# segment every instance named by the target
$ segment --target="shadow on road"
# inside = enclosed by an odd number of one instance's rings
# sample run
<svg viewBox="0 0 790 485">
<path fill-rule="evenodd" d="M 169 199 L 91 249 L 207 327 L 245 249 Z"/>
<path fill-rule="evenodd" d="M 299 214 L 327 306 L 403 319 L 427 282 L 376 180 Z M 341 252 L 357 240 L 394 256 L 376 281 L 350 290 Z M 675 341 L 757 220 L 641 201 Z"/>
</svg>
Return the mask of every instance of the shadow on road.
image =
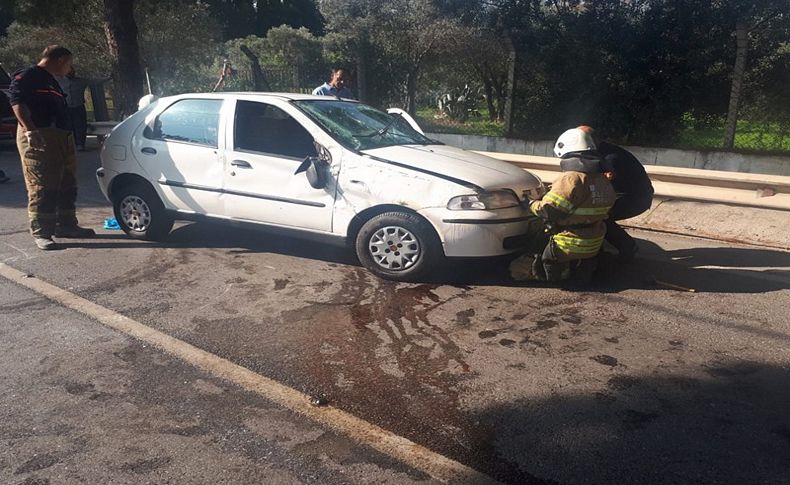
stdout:
<svg viewBox="0 0 790 485">
<path fill-rule="evenodd" d="M 618 262 L 615 257 L 605 254 L 601 258 L 595 281 L 591 286 L 569 291 L 589 291 L 605 293 L 617 293 L 630 289 L 673 289 L 678 292 L 685 288 L 708 293 L 762 293 L 790 288 L 790 275 L 787 271 L 764 269 L 790 267 L 790 253 L 765 249 L 741 248 L 696 248 L 665 251 L 651 241 L 639 240 L 642 256 L 633 263 L 625 265 Z M 96 239 L 63 243 L 62 248 L 110 249 L 168 247 L 228 249 L 235 253 L 274 253 L 308 259 L 313 259 L 353 266 L 360 266 L 352 249 L 244 228 L 230 228 L 222 223 L 201 222 L 188 224 L 175 228 L 166 242 L 158 243 L 132 240 L 122 233 L 99 235 Z M 514 256 L 496 258 L 472 259 L 453 259 L 422 282 L 436 285 L 533 287 L 541 284 L 513 282 L 508 267 Z M 655 279 L 679 287 L 673 288 L 656 284 Z"/>
<path fill-rule="evenodd" d="M 556 482 L 533 479 L 534 483 L 787 483 L 790 448 L 790 369 L 752 362 L 711 362 L 696 376 L 629 375 L 623 365 L 614 369 L 601 391 L 587 394 L 557 394 L 549 398 L 511 402 L 488 408 L 472 418 L 494 431 L 496 448 L 501 459 L 519 463 L 521 471 L 536 477 L 550 478 Z"/>
</svg>

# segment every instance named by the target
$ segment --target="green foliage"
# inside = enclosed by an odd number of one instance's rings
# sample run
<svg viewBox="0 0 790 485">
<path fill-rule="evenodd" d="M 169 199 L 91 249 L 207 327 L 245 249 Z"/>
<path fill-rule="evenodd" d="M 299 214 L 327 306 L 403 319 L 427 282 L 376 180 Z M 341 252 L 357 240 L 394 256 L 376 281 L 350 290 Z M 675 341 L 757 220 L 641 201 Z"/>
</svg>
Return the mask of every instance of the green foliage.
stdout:
<svg viewBox="0 0 790 485">
<path fill-rule="evenodd" d="M 239 49 L 241 45 L 247 46 L 258 58 L 274 90 L 285 90 L 321 84 L 325 80 L 328 67 L 323 55 L 323 42 L 304 27 L 297 29 L 283 25 L 270 30 L 265 38 L 251 36 L 226 42 L 223 48 L 224 55 L 243 75 L 250 71 L 250 62 Z M 251 89 L 245 79 L 236 79 L 228 87 L 237 86 L 243 89 Z"/>
<path fill-rule="evenodd" d="M 220 27 L 215 21 L 206 5 L 201 3 L 189 4 L 176 4 L 154 0 L 138 0 L 137 16 L 142 65 L 148 68 L 154 94 L 161 95 L 168 95 L 194 91 L 210 91 L 217 79 L 217 74 L 213 67 L 220 55 Z"/>
<path fill-rule="evenodd" d="M 38 62 L 42 51 L 47 45 L 58 44 L 68 47 L 75 54 L 75 67 L 83 77 L 104 77 L 109 74 L 111 63 L 109 56 L 105 34 L 102 27 L 101 6 L 99 0 L 90 0 L 75 5 L 74 15 L 69 23 L 59 22 L 48 25 L 38 25 L 26 24 L 16 21 L 9 26 L 6 36 L 0 39 L 0 58 L 10 72 Z"/>
<path fill-rule="evenodd" d="M 471 118 L 465 122 L 450 119 L 441 115 L 436 109 L 428 107 L 424 107 L 417 110 L 416 120 L 426 133 L 444 133 L 473 134 L 497 137 L 505 136 L 505 131 L 503 123 L 498 121 L 490 121 L 489 114 L 485 108 L 480 109 L 480 116 Z"/>
</svg>

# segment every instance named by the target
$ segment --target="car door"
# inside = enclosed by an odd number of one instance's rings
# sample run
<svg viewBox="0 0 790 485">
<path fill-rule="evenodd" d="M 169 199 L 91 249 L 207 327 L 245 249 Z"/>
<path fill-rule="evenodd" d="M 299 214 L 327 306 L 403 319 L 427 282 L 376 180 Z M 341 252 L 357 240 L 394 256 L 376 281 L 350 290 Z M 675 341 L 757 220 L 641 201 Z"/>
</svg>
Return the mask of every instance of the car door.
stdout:
<svg viewBox="0 0 790 485">
<path fill-rule="evenodd" d="M 313 137 L 307 129 L 282 108 L 267 102 L 247 100 L 237 100 L 232 125 L 227 131 L 228 145 L 225 156 L 225 192 L 226 214 L 234 218 L 319 231 L 331 231 L 332 217 L 336 184 L 332 179 L 326 188 L 316 189 L 310 185 L 304 173 L 294 174 L 306 157 L 317 156 Z"/>
<path fill-rule="evenodd" d="M 223 215 L 222 185 L 224 176 L 220 150 L 220 115 L 223 99 L 186 99 L 175 101 L 138 129 L 133 146 L 135 156 L 153 181 L 158 184 L 166 205 L 180 211 L 202 214 Z"/>
</svg>

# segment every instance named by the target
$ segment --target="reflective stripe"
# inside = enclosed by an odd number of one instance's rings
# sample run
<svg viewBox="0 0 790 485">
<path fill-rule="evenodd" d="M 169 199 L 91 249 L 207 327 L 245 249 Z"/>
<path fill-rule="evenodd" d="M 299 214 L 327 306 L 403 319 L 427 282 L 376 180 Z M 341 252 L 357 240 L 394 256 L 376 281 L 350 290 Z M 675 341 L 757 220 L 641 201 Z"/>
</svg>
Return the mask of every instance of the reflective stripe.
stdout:
<svg viewBox="0 0 790 485">
<path fill-rule="evenodd" d="M 599 251 L 603 243 L 604 237 L 587 239 L 558 235 L 554 235 L 553 239 L 557 247 L 565 253 L 586 254 L 593 254 Z"/>
<path fill-rule="evenodd" d="M 573 213 L 573 215 L 590 216 L 604 215 L 608 214 L 608 213 L 612 206 L 608 206 L 606 207 L 597 207 L 577 208 Z"/>
<path fill-rule="evenodd" d="M 567 199 L 555 193 L 550 191 L 544 197 L 547 201 L 553 203 L 569 212 L 573 211 L 574 207 L 572 203 Z"/>
</svg>

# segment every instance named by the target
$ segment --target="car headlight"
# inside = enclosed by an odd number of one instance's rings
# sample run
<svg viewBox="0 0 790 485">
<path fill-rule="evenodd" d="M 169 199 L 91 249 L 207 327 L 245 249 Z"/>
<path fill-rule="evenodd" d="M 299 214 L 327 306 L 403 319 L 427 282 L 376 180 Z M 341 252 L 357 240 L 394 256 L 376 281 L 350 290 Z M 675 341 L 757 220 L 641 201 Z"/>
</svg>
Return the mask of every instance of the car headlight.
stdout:
<svg viewBox="0 0 790 485">
<path fill-rule="evenodd" d="M 484 192 L 478 194 L 458 196 L 449 200 L 447 207 L 450 210 L 486 210 L 501 209 L 519 206 L 519 201 L 513 193 L 505 190 L 500 191 Z"/>
</svg>

